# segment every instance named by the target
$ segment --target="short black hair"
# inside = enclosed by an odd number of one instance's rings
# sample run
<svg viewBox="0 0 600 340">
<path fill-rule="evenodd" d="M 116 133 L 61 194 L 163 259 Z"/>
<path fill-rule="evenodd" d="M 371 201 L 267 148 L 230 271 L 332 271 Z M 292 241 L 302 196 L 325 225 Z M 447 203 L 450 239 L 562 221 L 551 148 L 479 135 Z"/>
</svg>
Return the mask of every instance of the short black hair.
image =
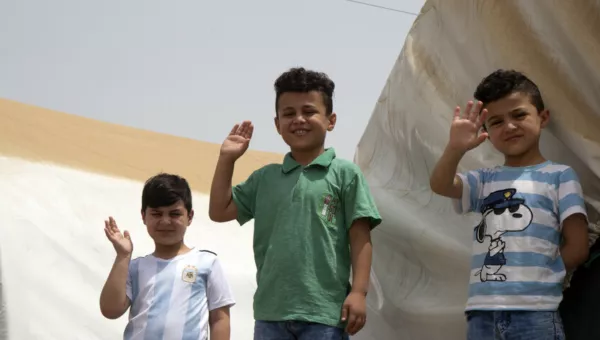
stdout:
<svg viewBox="0 0 600 340">
<path fill-rule="evenodd" d="M 535 83 L 521 72 L 513 70 L 498 69 L 484 78 L 478 85 L 474 94 L 475 99 L 482 102 L 485 106 L 490 103 L 501 99 L 516 92 L 519 92 L 528 95 L 532 104 L 536 107 L 538 113 L 544 110 L 545 106 L 539 89 Z"/>
<path fill-rule="evenodd" d="M 147 207 L 156 208 L 172 205 L 181 200 L 189 214 L 192 209 L 192 196 L 190 187 L 186 179 L 174 174 L 160 173 L 146 180 L 142 193 L 142 206 L 141 210 L 143 214 Z"/>
<path fill-rule="evenodd" d="M 324 73 L 306 69 L 302 67 L 298 67 L 296 68 L 292 68 L 280 75 L 276 80 L 274 84 L 276 94 L 275 107 L 277 113 L 278 102 L 281 95 L 286 92 L 306 92 L 317 91 L 321 93 L 326 109 L 327 116 L 333 112 L 333 98 L 335 86 L 335 83 Z"/>
</svg>

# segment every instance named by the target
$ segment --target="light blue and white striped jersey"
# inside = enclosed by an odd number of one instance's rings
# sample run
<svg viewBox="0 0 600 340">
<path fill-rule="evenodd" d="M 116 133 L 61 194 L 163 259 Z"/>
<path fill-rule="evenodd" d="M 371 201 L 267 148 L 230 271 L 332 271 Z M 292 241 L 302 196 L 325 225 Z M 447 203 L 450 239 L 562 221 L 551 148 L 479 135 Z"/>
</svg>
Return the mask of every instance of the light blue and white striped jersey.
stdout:
<svg viewBox="0 0 600 340">
<path fill-rule="evenodd" d="M 538 165 L 518 168 L 502 166 L 472 171 L 459 175 L 463 183 L 462 199 L 453 200 L 455 209 L 460 213 L 477 212 L 482 214 L 481 222 L 474 229 L 473 253 L 468 298 L 466 310 L 523 310 L 556 311 L 562 299 L 563 282 L 566 272 L 560 253 L 561 231 L 563 221 L 572 214 L 581 213 L 587 217 L 581 186 L 574 170 L 568 166 L 547 161 Z"/>
<path fill-rule="evenodd" d="M 129 267 L 129 274 L 127 282 L 127 295 L 131 302 L 129 321 L 125 329 L 124 340 L 207 340 L 209 335 L 208 323 L 209 311 L 226 306 L 233 306 L 235 302 L 221 266 L 216 255 L 212 252 L 193 249 L 172 259 L 166 260 L 149 255 L 132 260 Z"/>
</svg>

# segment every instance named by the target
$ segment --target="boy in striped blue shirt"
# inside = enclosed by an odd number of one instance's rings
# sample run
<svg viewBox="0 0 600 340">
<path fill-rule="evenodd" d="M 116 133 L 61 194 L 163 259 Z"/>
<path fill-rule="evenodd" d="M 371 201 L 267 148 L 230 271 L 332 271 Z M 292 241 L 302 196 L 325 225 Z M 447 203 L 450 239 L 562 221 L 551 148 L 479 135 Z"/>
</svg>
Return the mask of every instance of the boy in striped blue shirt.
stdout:
<svg viewBox="0 0 600 340">
<path fill-rule="evenodd" d="M 116 258 L 100 296 L 101 314 L 110 319 L 120 318 L 129 308 L 129 321 L 124 332 L 124 340 L 208 340 L 230 340 L 230 309 L 235 302 L 218 257 L 212 252 L 188 247 L 184 242 L 185 233 L 193 218 L 192 195 L 187 181 L 180 176 L 161 173 L 147 180 L 142 191 L 142 218 L 150 236 L 155 242 L 155 252 L 132 260 L 133 244 L 128 231 L 121 232 L 112 217 L 105 221 L 105 234 L 116 250 Z"/>
<path fill-rule="evenodd" d="M 475 212 L 481 214 L 481 220 L 474 230 L 472 260 L 467 307 L 468 339 L 481 340 L 508 340 L 525 339 L 530 340 L 565 339 L 558 308 L 562 298 L 562 288 L 566 273 L 573 270 L 585 261 L 588 255 L 588 241 L 587 216 L 581 187 L 577 175 L 571 167 L 546 160 L 540 152 L 539 141 L 541 131 L 549 123 L 549 112 L 545 107 L 539 90 L 533 82 L 520 72 L 509 70 L 497 70 L 482 80 L 475 92 L 476 104 L 469 102 L 462 116 L 460 107 L 456 108 L 451 126 L 449 141 L 431 176 L 430 182 L 433 192 L 452 199 L 458 213 Z M 466 152 L 478 146 L 487 139 L 505 156 L 504 165 L 456 174 L 459 162 Z"/>
</svg>

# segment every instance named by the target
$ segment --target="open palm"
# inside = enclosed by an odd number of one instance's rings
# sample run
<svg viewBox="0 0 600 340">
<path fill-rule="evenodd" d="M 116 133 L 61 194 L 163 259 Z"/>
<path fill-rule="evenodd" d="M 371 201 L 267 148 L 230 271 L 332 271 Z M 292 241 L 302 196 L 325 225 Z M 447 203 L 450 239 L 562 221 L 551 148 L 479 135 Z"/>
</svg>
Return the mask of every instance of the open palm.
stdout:
<svg viewBox="0 0 600 340">
<path fill-rule="evenodd" d="M 249 121 L 245 121 L 240 124 L 236 124 L 231 131 L 223 143 L 220 151 L 221 155 L 227 156 L 232 158 L 237 159 L 243 155 L 248 148 L 252 136 L 253 130 L 253 124 Z"/>
<path fill-rule="evenodd" d="M 455 107 L 453 120 L 451 124 L 449 146 L 451 148 L 465 152 L 478 146 L 485 141 L 488 136 L 487 132 L 480 132 L 487 113 L 486 108 L 481 111 L 482 103 L 478 102 L 473 109 L 473 102 L 469 101 L 462 116 L 460 107 Z"/>
<path fill-rule="evenodd" d="M 128 231 L 124 231 L 122 234 L 112 216 L 107 222 L 105 219 L 105 226 L 104 230 L 106 235 L 109 240 L 113 245 L 117 254 L 123 256 L 130 256 L 133 250 L 133 245 Z"/>
</svg>

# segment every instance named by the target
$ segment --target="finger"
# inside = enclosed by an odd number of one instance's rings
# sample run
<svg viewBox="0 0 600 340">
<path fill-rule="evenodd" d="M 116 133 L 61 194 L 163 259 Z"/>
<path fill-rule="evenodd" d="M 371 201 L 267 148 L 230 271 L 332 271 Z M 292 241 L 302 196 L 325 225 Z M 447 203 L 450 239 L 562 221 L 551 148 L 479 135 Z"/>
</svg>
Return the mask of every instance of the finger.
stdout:
<svg viewBox="0 0 600 340">
<path fill-rule="evenodd" d="M 251 122 L 248 127 L 248 129 L 246 135 L 244 137 L 248 139 L 251 139 L 252 137 L 253 132 L 254 128 L 253 124 Z"/>
<path fill-rule="evenodd" d="M 478 137 L 477 141 L 477 145 L 479 145 L 483 143 L 488 137 L 488 133 L 486 132 L 482 132 Z"/>
<path fill-rule="evenodd" d="M 484 125 L 485 121 L 486 118 L 488 113 L 487 109 L 484 108 L 479 116 L 477 120 L 476 125 L 478 129 L 482 127 Z"/>
<path fill-rule="evenodd" d="M 460 110 L 461 112 L 460 106 L 456 106 L 453 113 L 453 120 L 456 120 L 460 118 Z"/>
<path fill-rule="evenodd" d="M 481 101 L 478 101 L 475 105 L 473 109 L 469 112 L 469 120 L 473 121 L 471 122 L 476 122 L 480 112 L 481 112 L 481 108 L 483 104 Z"/>
<path fill-rule="evenodd" d="M 239 126 L 239 124 L 235 124 L 229 134 L 230 135 L 235 135 L 238 130 Z"/>
<path fill-rule="evenodd" d="M 342 308 L 342 312 L 341 321 L 344 322 L 347 320 L 348 316 L 348 308 L 349 307 L 345 306 Z"/>
<path fill-rule="evenodd" d="M 104 223 L 105 221 L 105 226 L 104 230 L 109 234 L 106 235 L 112 237 L 113 233 L 111 226 L 110 227 L 109 221 L 105 220 Z"/>
<path fill-rule="evenodd" d="M 473 104 L 473 102 L 472 101 L 468 101 L 462 116 L 462 118 L 468 119 L 472 110 Z"/>
<path fill-rule="evenodd" d="M 238 130 L 238 132 L 237 134 L 243 137 L 245 137 L 248 132 L 248 127 L 250 124 L 250 122 L 246 120 L 244 121 L 243 121 Z"/>
<path fill-rule="evenodd" d="M 351 334 L 354 334 L 354 330 L 356 326 L 357 318 L 357 317 L 354 313 L 350 313 L 349 320 L 347 326 L 347 332 Z"/>
<path fill-rule="evenodd" d="M 357 333 L 363 328 L 364 324 L 364 319 L 360 317 L 358 317 L 355 322 L 353 327 L 351 329 L 350 328 L 348 333 L 351 335 L 355 335 Z"/>
<path fill-rule="evenodd" d="M 130 240 L 131 240 L 130 235 L 130 234 L 126 229 L 123 234 L 124 234 L 124 237 Z"/>
</svg>

